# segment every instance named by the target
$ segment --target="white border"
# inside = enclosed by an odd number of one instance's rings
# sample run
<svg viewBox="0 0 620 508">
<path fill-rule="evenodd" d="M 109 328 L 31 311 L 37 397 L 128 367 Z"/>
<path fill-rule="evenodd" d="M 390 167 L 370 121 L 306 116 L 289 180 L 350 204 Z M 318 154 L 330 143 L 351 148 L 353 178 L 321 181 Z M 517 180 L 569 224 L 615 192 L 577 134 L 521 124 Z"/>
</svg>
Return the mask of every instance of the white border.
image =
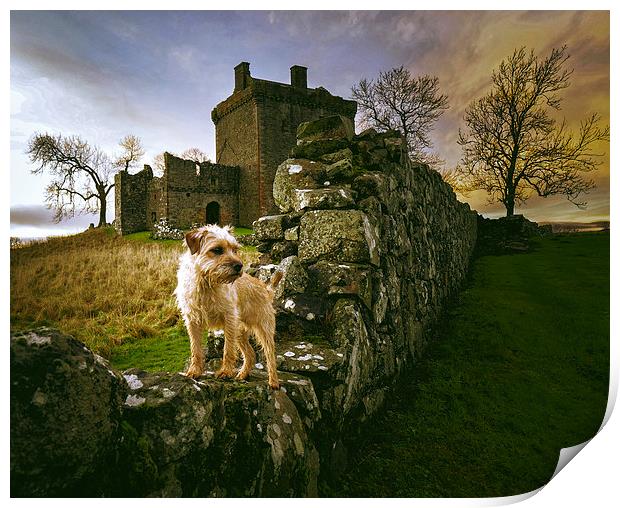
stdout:
<svg viewBox="0 0 620 508">
<path fill-rule="evenodd" d="M 607 423 L 601 430 L 565 468 L 545 487 L 536 492 L 508 498 L 466 499 L 414 499 L 380 500 L 395 505 L 418 506 L 494 506 L 523 501 L 529 506 L 545 506 L 557 505 L 581 507 L 585 504 L 596 506 L 614 506 L 620 499 L 617 480 L 620 425 L 618 415 L 611 413 L 618 391 L 618 333 L 617 304 L 618 270 L 613 263 L 611 269 L 611 356 L 612 362 Z M 506 0 L 501 2 L 486 0 L 476 0 L 468 3 L 440 0 L 431 2 L 355 1 L 300 0 L 293 4 L 289 1 L 252 2 L 244 0 L 231 5 L 215 5 L 240 10 L 276 9 L 289 10 L 318 9 L 359 10 L 380 8 L 386 10 L 462 10 L 464 6 L 471 10 L 611 10 L 611 119 L 612 139 L 615 140 L 617 113 L 617 92 L 619 83 L 617 78 L 618 50 L 616 38 L 620 32 L 617 10 L 611 1 L 591 0 L 587 2 L 561 1 Z M 9 10 L 93 9 L 118 10 L 136 9 L 169 10 L 204 9 L 214 4 L 189 0 L 143 2 L 132 0 L 114 0 L 86 3 L 74 0 L 47 2 L 28 0 L 9 0 L 2 12 L 0 31 L 4 36 L 3 56 L 4 60 L 5 92 L 9 89 Z M 1 445 L 4 458 L 2 462 L 3 496 L 9 497 L 9 440 L 8 389 L 3 392 L 3 407 L 5 411 Z M 9 250 L 6 246 L 1 254 L 5 269 L 2 284 L 5 306 L 2 316 L 5 331 L 9 329 Z M 115 503 L 136 505 L 183 504 L 204 504 L 205 500 L 111 500 Z M 2 125 L 6 162 L 10 152 L 9 93 L 4 93 L 3 100 L 5 116 Z M 305 499 L 286 500 L 272 499 L 268 500 L 245 500 L 241 502 L 255 504 L 308 506 L 317 500 Z M 9 229 L 9 185 L 0 186 L 0 198 L 5 205 L 3 212 L 6 245 Z M 83 504 L 84 500 L 9 500 L 17 506 L 43 502 L 70 506 L 78 503 Z M 321 504 L 365 503 L 361 500 L 322 499 Z M 610 169 L 618 159 L 618 143 L 611 142 Z M 231 506 L 240 502 L 232 499 L 208 500 L 216 506 Z M 9 359 L 6 348 L 4 358 L 4 387 L 8 387 Z M 617 200 L 611 199 L 610 219 L 614 226 L 618 211 Z M 612 195 L 617 195 L 617 178 L 614 171 L 610 171 Z M 612 233 L 612 260 L 618 253 L 617 237 Z M 110 500 L 91 500 L 95 504 L 108 504 Z"/>
</svg>

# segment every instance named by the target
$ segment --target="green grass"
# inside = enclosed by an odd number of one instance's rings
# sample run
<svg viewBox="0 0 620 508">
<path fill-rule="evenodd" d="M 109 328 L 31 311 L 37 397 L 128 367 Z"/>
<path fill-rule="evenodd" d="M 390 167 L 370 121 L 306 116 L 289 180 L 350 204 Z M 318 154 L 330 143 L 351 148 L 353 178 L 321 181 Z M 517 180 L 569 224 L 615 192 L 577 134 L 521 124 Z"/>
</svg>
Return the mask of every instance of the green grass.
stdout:
<svg viewBox="0 0 620 508">
<path fill-rule="evenodd" d="M 161 245 L 178 247 L 182 240 L 156 240 L 151 237 L 151 231 L 144 231 L 125 235 L 124 238 L 125 240 L 142 243 L 153 243 Z M 237 237 L 247 236 L 253 233 L 253 229 L 239 226 L 234 227 L 234 235 Z M 106 228 L 111 230 L 111 234 L 115 233 L 114 228 Z"/>
<path fill-rule="evenodd" d="M 588 233 L 553 237 L 538 242 L 535 252 L 523 255 L 482 257 L 475 261 L 470 282 L 448 314 L 421 360 L 408 375 L 410 380 L 392 395 L 380 417 L 368 426 L 368 431 L 356 445 L 359 453 L 335 490 L 325 487 L 323 495 L 359 497 L 464 497 L 505 496 L 527 492 L 546 484 L 555 469 L 560 449 L 586 441 L 598 431 L 606 408 L 609 368 L 609 233 Z"/>
<path fill-rule="evenodd" d="M 181 372 L 184 368 L 185 362 L 190 355 L 189 340 L 186 332 L 182 325 L 176 325 L 158 336 L 148 337 L 123 341 L 120 345 L 114 348 L 109 360 L 112 366 L 120 371 L 132 368 L 139 368 L 148 372 Z"/>
<path fill-rule="evenodd" d="M 239 226 L 234 227 L 234 233 L 237 237 L 241 236 L 245 236 L 249 235 L 253 233 L 252 229 Z"/>
</svg>

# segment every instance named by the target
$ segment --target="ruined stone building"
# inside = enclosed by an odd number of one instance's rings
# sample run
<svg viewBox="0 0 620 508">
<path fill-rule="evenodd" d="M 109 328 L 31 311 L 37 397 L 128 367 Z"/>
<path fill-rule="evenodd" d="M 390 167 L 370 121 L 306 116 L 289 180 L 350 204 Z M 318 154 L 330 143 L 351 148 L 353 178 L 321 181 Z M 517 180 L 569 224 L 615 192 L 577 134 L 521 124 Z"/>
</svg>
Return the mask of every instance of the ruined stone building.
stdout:
<svg viewBox="0 0 620 508">
<path fill-rule="evenodd" d="M 300 123 L 336 114 L 354 119 L 357 107 L 355 102 L 332 95 L 322 87 L 313 89 L 307 87 L 307 68 L 296 65 L 290 68 L 291 83 L 285 84 L 251 77 L 249 63 L 243 62 L 234 68 L 235 84 L 233 94 L 213 108 L 211 116 L 216 128 L 216 163 L 195 163 L 166 153 L 164 175 L 156 178 L 148 165 L 134 176 L 122 170 L 115 177 L 115 228 L 123 234 L 152 229 L 154 223 L 165 217 L 172 226 L 185 229 L 196 223 L 216 223 L 249 226 L 259 217 L 275 211 L 272 189 L 276 168 L 287 157 L 296 140 L 296 130 Z"/>
</svg>

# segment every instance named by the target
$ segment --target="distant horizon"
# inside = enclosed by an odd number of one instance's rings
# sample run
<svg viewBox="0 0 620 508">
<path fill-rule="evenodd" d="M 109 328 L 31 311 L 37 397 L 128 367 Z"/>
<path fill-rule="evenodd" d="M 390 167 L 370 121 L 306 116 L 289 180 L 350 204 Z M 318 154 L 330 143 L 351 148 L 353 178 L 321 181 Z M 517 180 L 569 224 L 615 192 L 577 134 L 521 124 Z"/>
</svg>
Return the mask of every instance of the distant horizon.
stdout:
<svg viewBox="0 0 620 508">
<path fill-rule="evenodd" d="M 334 95 L 350 98 L 352 85 L 364 77 L 373 79 L 380 71 L 403 65 L 414 75 L 427 74 L 438 75 L 441 90 L 449 96 L 450 108 L 439 120 L 431 136 L 435 149 L 451 168 L 461 157 L 456 140 L 466 105 L 489 91 L 492 70 L 522 44 L 544 57 L 552 48 L 568 44 L 568 68 L 575 68 L 570 87 L 563 92 L 564 102 L 557 119 L 564 117 L 573 132 L 588 113 L 600 112 L 603 124 L 609 124 L 609 11 L 140 11 L 11 11 L 11 231 L 73 231 L 99 219 L 83 215 L 59 225 L 52 224 L 44 211 L 44 190 L 49 178 L 30 174 L 32 167 L 24 151 L 34 131 L 79 136 L 110 154 L 118 152 L 118 141 L 128 133 L 139 136 L 147 152 L 140 164 L 151 164 L 154 156 L 164 151 L 179 153 L 190 147 L 199 147 L 214 161 L 214 131 L 210 110 L 233 92 L 233 67 L 242 61 L 250 62 L 252 76 L 287 83 L 290 65 L 307 65 L 309 87 L 323 86 Z M 589 205 L 580 210 L 562 197 L 533 198 L 515 211 L 537 222 L 589 222 L 609 219 L 609 143 L 595 147 L 606 154 L 599 170 L 591 174 L 598 187 L 585 197 Z M 487 218 L 506 215 L 501 204 L 488 204 L 485 193 L 480 191 L 458 197 Z M 113 221 L 114 197 L 110 196 L 107 221 Z"/>
<path fill-rule="evenodd" d="M 74 226 L 64 226 L 51 224 L 51 227 L 39 227 L 15 225 L 11 222 L 10 236 L 18 238 L 21 240 L 37 240 L 52 237 L 57 237 L 68 236 L 84 232 L 89 229 L 89 224 L 97 224 L 98 215 L 94 215 L 90 214 L 77 217 L 72 220 Z M 581 225 L 585 226 L 594 224 L 605 223 L 610 224 L 610 219 L 601 219 L 603 220 L 581 221 L 533 221 L 542 225 L 546 224 L 559 225 L 571 225 L 576 226 Z M 36 231 L 43 232 L 47 232 L 36 234 Z M 486 217 L 489 218 L 499 218 L 497 217 Z"/>
</svg>

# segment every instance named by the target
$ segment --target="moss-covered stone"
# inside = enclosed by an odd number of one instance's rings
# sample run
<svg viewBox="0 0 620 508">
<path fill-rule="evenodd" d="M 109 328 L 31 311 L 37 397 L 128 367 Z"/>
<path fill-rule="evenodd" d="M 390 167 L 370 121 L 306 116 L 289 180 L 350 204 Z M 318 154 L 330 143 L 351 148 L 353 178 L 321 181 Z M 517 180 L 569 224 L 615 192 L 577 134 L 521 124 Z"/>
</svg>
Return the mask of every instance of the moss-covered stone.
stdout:
<svg viewBox="0 0 620 508">
<path fill-rule="evenodd" d="M 283 241 L 276 242 L 271 246 L 270 253 L 270 257 L 272 262 L 276 263 L 285 258 L 291 256 L 296 255 L 297 253 L 298 241 L 291 241 L 285 240 Z"/>
<path fill-rule="evenodd" d="M 343 187 L 337 187 L 331 186 L 320 189 L 295 189 L 293 200 L 293 209 L 297 211 L 317 209 L 331 209 L 350 208 L 355 205 L 354 194 L 349 188 Z"/>
<path fill-rule="evenodd" d="M 39 328 L 11 335 L 10 353 L 11 359 L 11 387 L 10 398 L 11 420 L 11 494 L 16 497 L 63 496 L 94 496 L 103 494 L 106 487 L 107 469 L 112 465 L 119 436 L 118 428 L 127 387 L 124 379 L 110 369 L 106 361 L 94 354 L 78 341 L 49 328 Z"/>
<path fill-rule="evenodd" d="M 283 274 L 281 280 L 275 290 L 275 299 L 278 300 L 286 296 L 290 296 L 296 294 L 304 293 L 308 284 L 308 275 L 305 268 L 300 262 L 298 256 L 290 256 L 282 259 L 277 269 Z"/>
<path fill-rule="evenodd" d="M 339 115 L 334 115 L 321 118 L 317 120 L 301 123 L 297 129 L 297 141 L 298 145 L 319 140 L 344 139 L 349 140 L 353 139 L 354 131 L 353 122 L 349 118 Z"/>
<path fill-rule="evenodd" d="M 254 222 L 253 227 L 255 237 L 260 241 L 273 240 L 279 240 L 284 238 L 285 223 L 286 217 L 285 215 L 273 215 L 271 216 L 267 216 L 261 217 Z"/>
<path fill-rule="evenodd" d="M 334 153 L 349 147 L 349 142 L 345 139 L 326 139 L 322 140 L 317 140 L 301 145 L 296 146 L 291 149 L 291 156 L 296 158 L 316 160 L 320 160 L 324 155 Z"/>
<path fill-rule="evenodd" d="M 313 261 L 321 259 L 338 262 L 378 264 L 379 260 L 378 240 L 376 232 L 364 213 L 357 210 L 326 210 L 308 212 L 302 217 L 300 233 L 299 258 L 303 261 Z"/>
<path fill-rule="evenodd" d="M 331 296 L 336 295 L 356 295 L 370 310 L 372 307 L 372 282 L 371 271 L 367 265 L 363 265 L 346 263 L 334 263 L 323 260 L 309 266 L 308 270 L 311 275 L 316 288 L 317 292 Z"/>
<path fill-rule="evenodd" d="M 279 166 L 278 166 L 274 180 L 273 192 L 274 200 L 276 204 L 282 212 L 290 212 L 294 210 L 297 198 L 296 189 L 315 189 L 322 188 L 325 180 L 325 166 L 324 164 L 303 159 L 288 159 Z"/>
<path fill-rule="evenodd" d="M 344 159 L 350 159 L 354 156 L 350 148 L 345 148 L 334 152 L 325 154 L 320 157 L 320 161 L 325 163 L 332 164 Z"/>
</svg>

